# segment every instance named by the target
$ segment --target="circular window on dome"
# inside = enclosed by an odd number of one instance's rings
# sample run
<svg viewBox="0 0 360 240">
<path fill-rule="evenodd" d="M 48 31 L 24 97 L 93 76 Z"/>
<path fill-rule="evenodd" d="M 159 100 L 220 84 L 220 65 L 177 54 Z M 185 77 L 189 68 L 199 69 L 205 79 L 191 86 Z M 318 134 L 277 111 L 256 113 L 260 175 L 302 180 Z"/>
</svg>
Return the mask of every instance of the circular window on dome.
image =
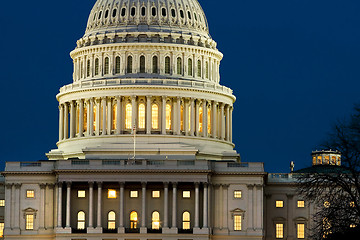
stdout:
<svg viewBox="0 0 360 240">
<path fill-rule="evenodd" d="M 175 9 L 171 9 L 171 13 L 172 17 L 174 17 L 175 19 L 176 15 Z"/>
<path fill-rule="evenodd" d="M 102 15 L 102 11 L 100 11 L 99 14 L 98 19 L 100 19 Z"/>
<path fill-rule="evenodd" d="M 164 8 L 162 8 L 162 16 L 165 17 L 166 17 L 167 13 L 166 15 L 166 9 Z"/>
<path fill-rule="evenodd" d="M 121 16 L 124 17 L 126 13 L 126 8 L 122 8 L 121 12 Z"/>
<path fill-rule="evenodd" d="M 109 12 L 109 10 L 106 10 L 105 15 L 105 19 L 108 18 Z"/>
<path fill-rule="evenodd" d="M 183 10 L 180 10 L 180 14 L 181 18 L 184 18 L 184 14 Z"/>
<path fill-rule="evenodd" d="M 114 9 L 112 15 L 112 17 L 116 17 L 117 11 L 117 9 Z"/>
<path fill-rule="evenodd" d="M 135 16 L 136 12 L 136 8 L 134 7 L 132 7 L 131 10 L 131 16 Z"/>
<path fill-rule="evenodd" d="M 152 7 L 152 16 L 156 16 L 156 8 L 154 7 Z"/>
<path fill-rule="evenodd" d="M 144 16 L 146 15 L 146 9 L 147 8 L 143 7 L 141 9 L 141 15 Z"/>
</svg>

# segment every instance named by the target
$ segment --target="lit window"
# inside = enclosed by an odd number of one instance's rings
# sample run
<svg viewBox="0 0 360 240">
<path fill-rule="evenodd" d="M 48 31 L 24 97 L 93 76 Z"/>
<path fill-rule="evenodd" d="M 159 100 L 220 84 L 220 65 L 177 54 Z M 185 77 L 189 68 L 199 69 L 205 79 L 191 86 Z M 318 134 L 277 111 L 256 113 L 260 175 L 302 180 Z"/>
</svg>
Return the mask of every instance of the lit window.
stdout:
<svg viewBox="0 0 360 240">
<path fill-rule="evenodd" d="M 119 74 L 120 72 L 120 58 L 118 55 L 115 60 L 115 74 Z"/>
<path fill-rule="evenodd" d="M 192 69 L 193 69 L 192 63 L 192 59 L 188 59 L 188 75 L 191 76 L 192 76 L 193 72 L 192 74 L 193 71 Z"/>
<path fill-rule="evenodd" d="M 166 130 L 170 130 L 171 128 L 171 106 L 170 104 L 166 104 Z"/>
<path fill-rule="evenodd" d="M 130 129 L 132 128 L 131 124 L 132 126 L 132 106 L 129 102 L 127 105 L 126 103 L 125 112 L 125 127 L 126 129 Z"/>
<path fill-rule="evenodd" d="M 355 207 L 355 202 L 351 201 L 353 202 L 350 202 L 350 207 Z"/>
<path fill-rule="evenodd" d="M 189 230 L 190 228 L 190 213 L 186 211 L 186 212 L 183 213 L 183 229 L 185 230 Z"/>
<path fill-rule="evenodd" d="M 79 133 L 80 117 L 79 118 L 80 114 L 80 110 L 79 105 L 76 105 L 76 131 L 77 135 Z"/>
<path fill-rule="evenodd" d="M 153 69 L 152 70 L 154 71 L 151 71 L 155 74 L 158 73 L 158 58 L 159 57 L 155 56 L 153 58 L 153 67 L 152 65 Z"/>
<path fill-rule="evenodd" d="M 357 226 L 354 224 L 350 224 L 350 228 L 355 228 Z"/>
<path fill-rule="evenodd" d="M 184 117 L 184 109 L 183 105 L 181 105 L 180 110 L 180 130 L 183 131 L 184 131 L 184 119 L 183 121 Z"/>
<path fill-rule="evenodd" d="M 283 238 L 284 234 L 283 233 L 283 224 L 276 224 L 276 238 L 280 239 Z"/>
<path fill-rule="evenodd" d="M 242 191 L 238 190 L 235 190 L 234 193 L 234 198 L 238 199 L 242 198 Z"/>
<path fill-rule="evenodd" d="M 197 76 L 200 77 L 201 77 L 201 62 L 202 61 L 198 60 L 197 72 Z"/>
<path fill-rule="evenodd" d="M 104 69 L 104 74 L 109 74 L 109 58 L 107 57 L 105 58 Z"/>
<path fill-rule="evenodd" d="M 325 203 L 324 201 L 324 206 L 325 208 L 329 208 L 330 206 L 330 202 L 326 201 Z"/>
<path fill-rule="evenodd" d="M 202 132 L 203 130 L 203 109 L 201 105 L 199 108 L 199 132 Z"/>
<path fill-rule="evenodd" d="M 34 228 L 34 215 L 32 214 L 26 214 L 26 219 L 25 217 L 26 223 L 25 222 L 26 227 L 26 230 L 33 230 Z"/>
<path fill-rule="evenodd" d="M 110 211 L 108 214 L 108 229 L 115 229 L 116 227 L 116 215 L 114 211 Z"/>
<path fill-rule="evenodd" d="M 191 194 L 190 196 L 190 191 L 183 191 L 183 198 L 190 198 Z"/>
<path fill-rule="evenodd" d="M 170 74 L 170 57 L 166 57 L 165 60 L 165 74 Z"/>
<path fill-rule="evenodd" d="M 159 114 L 159 109 L 157 104 L 153 104 L 152 107 L 152 129 L 158 129 L 159 127 L 159 120 L 158 122 L 159 116 L 158 116 Z"/>
<path fill-rule="evenodd" d="M 283 201 L 276 201 L 276 208 L 283 208 Z"/>
<path fill-rule="evenodd" d="M 87 115 L 88 110 L 86 106 L 86 104 L 84 109 L 83 116 L 83 131 L 86 132 L 87 130 L 87 120 L 88 122 Z"/>
<path fill-rule="evenodd" d="M 241 222 L 242 220 L 240 215 L 235 215 L 234 218 L 234 230 L 237 231 L 241 231 L 242 229 L 242 222 Z"/>
<path fill-rule="evenodd" d="M 29 198 L 34 198 L 35 196 L 34 190 L 27 190 L 26 193 L 26 197 Z"/>
<path fill-rule="evenodd" d="M 207 112 L 207 129 L 209 135 L 211 132 L 211 109 L 209 105 Z"/>
<path fill-rule="evenodd" d="M 188 129 L 186 130 L 190 131 L 191 129 L 191 105 L 189 105 L 188 108 Z"/>
<path fill-rule="evenodd" d="M 152 229 L 158 229 L 156 230 L 160 229 L 160 216 L 159 212 L 155 211 L 152 214 Z"/>
<path fill-rule="evenodd" d="M 322 164 L 322 156 L 318 156 L 317 158 L 318 160 L 318 164 Z"/>
<path fill-rule="evenodd" d="M 305 202 L 303 200 L 299 200 L 298 202 L 297 200 L 297 207 L 300 208 L 304 208 L 305 206 Z"/>
<path fill-rule="evenodd" d="M 152 197 L 155 198 L 160 198 L 160 191 L 152 191 Z"/>
<path fill-rule="evenodd" d="M 96 106 L 93 106 L 93 130 L 96 131 Z"/>
<path fill-rule="evenodd" d="M 127 69 L 127 73 L 132 73 L 132 56 L 128 56 Z"/>
<path fill-rule="evenodd" d="M 117 128 L 117 104 L 116 102 L 113 106 L 112 113 L 112 129 L 116 130 Z"/>
<path fill-rule="evenodd" d="M 108 198 L 116 198 L 116 190 L 112 189 L 108 189 Z"/>
<path fill-rule="evenodd" d="M 78 190 L 78 198 L 85 198 L 86 194 L 85 190 Z"/>
<path fill-rule="evenodd" d="M 5 205 L 5 200 L 0 200 L 0 207 L 4 207 Z"/>
<path fill-rule="evenodd" d="M 178 58 L 177 59 L 177 74 L 180 75 L 182 74 L 182 61 L 180 57 Z"/>
<path fill-rule="evenodd" d="M 130 227 L 131 229 L 135 229 L 137 228 L 138 216 L 138 215 L 136 211 L 132 211 L 130 214 Z"/>
<path fill-rule="evenodd" d="M 3 237 L 4 223 L 0 223 L 0 237 Z"/>
<path fill-rule="evenodd" d="M 81 230 L 85 229 L 85 212 L 81 211 L 79 211 L 77 215 L 77 229 Z"/>
<path fill-rule="evenodd" d="M 144 129 L 145 127 L 145 104 L 141 103 L 140 102 L 138 109 L 138 126 L 140 129 Z"/>
<path fill-rule="evenodd" d="M 297 238 L 300 239 L 304 239 L 305 237 L 305 224 L 297 224 Z"/>
<path fill-rule="evenodd" d="M 332 156 L 331 161 L 331 165 L 336 165 L 336 157 L 334 156 Z"/>
<path fill-rule="evenodd" d="M 314 165 L 318 164 L 316 162 L 316 158 L 317 157 L 313 156 L 313 165 Z"/>
<path fill-rule="evenodd" d="M 138 196 L 138 191 L 130 191 L 130 197 L 133 198 L 137 198 Z"/>
<path fill-rule="evenodd" d="M 140 73 L 145 73 L 145 56 L 141 56 L 140 59 Z"/>
</svg>

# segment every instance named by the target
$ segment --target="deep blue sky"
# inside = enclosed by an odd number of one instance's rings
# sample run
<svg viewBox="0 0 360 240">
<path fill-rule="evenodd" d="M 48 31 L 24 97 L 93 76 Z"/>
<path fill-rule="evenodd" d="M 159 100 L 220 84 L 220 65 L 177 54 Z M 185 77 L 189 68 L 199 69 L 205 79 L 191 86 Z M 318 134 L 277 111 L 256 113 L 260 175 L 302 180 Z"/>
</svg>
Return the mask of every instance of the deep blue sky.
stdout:
<svg viewBox="0 0 360 240">
<path fill-rule="evenodd" d="M 221 65 L 221 83 L 233 89 L 237 99 L 234 112 L 234 141 L 243 161 L 264 161 L 267 172 L 288 172 L 289 161 L 295 161 L 296 169 L 311 165 L 310 153 L 317 148 L 336 120 L 350 114 L 354 103 L 360 101 L 360 1 L 340 0 L 237 0 L 232 1 L 200 0 L 208 19 L 211 35 L 218 43 L 218 49 L 225 55 Z M 44 153 L 55 147 L 58 136 L 58 107 L 55 96 L 61 86 L 72 82 L 72 61 L 69 56 L 69 52 L 74 49 L 76 41 L 84 34 L 88 15 L 96 0 L 65 0 L 59 1 L 39 0 L 35 1 L 20 0 L 16 1 L 2 1 L 0 20 L 1 32 L 0 43 L 2 47 L 0 60 L 1 80 L 0 97 L 1 107 L 0 124 L 2 128 L 1 141 L 1 169 L 6 161 L 30 161 L 46 159 Z"/>
</svg>

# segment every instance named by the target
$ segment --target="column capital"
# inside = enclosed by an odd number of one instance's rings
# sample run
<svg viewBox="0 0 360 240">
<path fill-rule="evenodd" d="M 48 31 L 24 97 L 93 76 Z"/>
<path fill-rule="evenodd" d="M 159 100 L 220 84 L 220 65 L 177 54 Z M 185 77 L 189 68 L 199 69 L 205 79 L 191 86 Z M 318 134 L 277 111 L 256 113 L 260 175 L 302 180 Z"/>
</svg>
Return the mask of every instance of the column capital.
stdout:
<svg viewBox="0 0 360 240">
<path fill-rule="evenodd" d="M 147 100 L 151 100 L 152 96 L 153 95 L 147 95 L 146 98 Z"/>
<path fill-rule="evenodd" d="M 147 182 L 141 182 L 142 188 L 145 188 L 147 186 Z"/>
<path fill-rule="evenodd" d="M 57 183 L 58 187 L 62 187 L 63 186 L 63 182 L 57 182 L 56 185 Z"/>
<path fill-rule="evenodd" d="M 116 99 L 119 103 L 121 100 L 121 96 L 119 94 L 117 97 L 116 95 Z"/>
<path fill-rule="evenodd" d="M 162 100 L 166 100 L 167 98 L 168 97 L 164 95 L 163 97 L 162 95 Z"/>
<path fill-rule="evenodd" d="M 177 187 L 178 183 L 176 182 L 172 182 L 172 186 L 175 187 Z"/>
<path fill-rule="evenodd" d="M 197 187 L 198 188 L 200 184 L 200 182 L 196 182 L 194 183 L 195 187 Z"/>
<path fill-rule="evenodd" d="M 168 188 L 169 184 L 169 182 L 163 182 L 165 188 Z"/>
<path fill-rule="evenodd" d="M 96 183 L 99 189 L 100 188 L 102 187 L 102 182 L 96 182 Z"/>
<path fill-rule="evenodd" d="M 67 182 L 66 183 L 66 184 L 68 188 L 71 187 L 72 183 L 73 182 L 69 181 Z"/>
<path fill-rule="evenodd" d="M 41 189 L 45 189 L 46 187 L 46 183 L 41 183 L 39 184 L 40 188 Z"/>
<path fill-rule="evenodd" d="M 49 189 L 54 189 L 55 184 L 52 183 L 48 183 L 46 184 Z"/>
<path fill-rule="evenodd" d="M 203 184 L 204 189 L 205 187 L 206 189 L 209 185 L 209 183 L 205 182 Z"/>
<path fill-rule="evenodd" d="M 131 100 L 136 100 L 136 95 L 132 95 L 131 98 Z"/>
<path fill-rule="evenodd" d="M 7 183 L 5 185 L 7 189 L 11 189 L 13 184 Z"/>
<path fill-rule="evenodd" d="M 22 184 L 20 183 L 15 183 L 14 186 L 15 184 L 15 189 L 19 189 L 20 188 Z"/>
<path fill-rule="evenodd" d="M 125 183 L 123 182 L 119 182 L 120 187 L 124 187 L 125 185 Z"/>
<path fill-rule="evenodd" d="M 254 188 L 255 185 L 253 184 L 248 184 L 246 185 L 248 189 L 250 189 Z"/>
<path fill-rule="evenodd" d="M 91 181 L 87 183 L 90 185 L 88 186 L 93 187 L 94 183 L 95 182 Z"/>
<path fill-rule="evenodd" d="M 58 110 L 63 110 L 64 106 L 63 108 L 63 104 L 59 104 L 58 108 L 60 109 Z"/>
</svg>

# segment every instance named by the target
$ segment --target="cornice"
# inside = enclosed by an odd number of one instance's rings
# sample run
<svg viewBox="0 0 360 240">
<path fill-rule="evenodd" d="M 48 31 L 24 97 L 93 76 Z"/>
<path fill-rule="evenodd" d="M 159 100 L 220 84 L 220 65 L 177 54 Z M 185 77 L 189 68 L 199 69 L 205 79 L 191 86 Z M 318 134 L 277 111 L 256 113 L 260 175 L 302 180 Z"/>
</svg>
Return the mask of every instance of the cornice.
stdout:
<svg viewBox="0 0 360 240">
<path fill-rule="evenodd" d="M 156 169 L 146 169 L 122 170 L 97 170 L 99 169 L 94 170 L 84 169 L 85 170 L 78 169 L 74 169 L 68 170 L 70 169 L 63 170 L 57 169 L 53 171 L 56 174 L 63 174 L 84 173 L 100 173 L 102 174 L 107 173 L 111 174 L 116 173 L 137 173 L 135 174 L 144 173 L 176 173 L 185 174 L 183 173 L 192 174 L 201 174 L 201 175 L 210 173 L 213 171 L 209 170 L 170 170 L 166 169 L 162 170 Z"/>
</svg>

